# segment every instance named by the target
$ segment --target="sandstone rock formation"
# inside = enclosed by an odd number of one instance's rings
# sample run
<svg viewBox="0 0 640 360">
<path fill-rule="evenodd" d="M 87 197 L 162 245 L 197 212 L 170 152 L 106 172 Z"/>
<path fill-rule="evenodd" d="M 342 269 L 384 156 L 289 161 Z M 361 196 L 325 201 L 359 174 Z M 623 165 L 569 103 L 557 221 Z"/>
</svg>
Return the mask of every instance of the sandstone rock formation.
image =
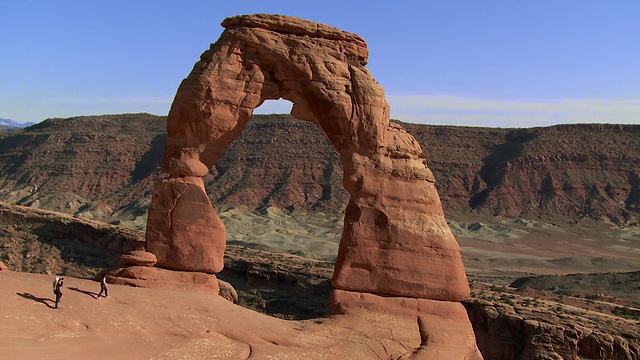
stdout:
<svg viewBox="0 0 640 360">
<path fill-rule="evenodd" d="M 171 176 L 157 186 L 150 212 L 147 233 L 147 249 L 158 256 L 158 266 L 216 272 L 215 266 L 195 268 L 193 259 L 165 261 L 166 254 L 155 251 L 157 243 L 176 244 L 191 236 L 187 227 L 167 228 L 183 222 L 217 217 L 212 207 L 198 205 L 198 215 L 170 211 L 176 196 L 161 188 L 165 183 L 205 176 L 221 156 L 226 146 L 238 137 L 254 109 L 266 100 L 283 98 L 293 102 L 292 114 L 298 118 L 318 123 L 340 155 L 344 170 L 344 184 L 351 197 L 347 207 L 343 234 L 333 281 L 336 287 L 345 290 L 455 301 L 467 299 L 469 292 L 458 246 L 446 223 L 431 171 L 426 167 L 419 144 L 398 125 L 389 122 L 389 108 L 382 88 L 372 77 L 366 68 L 368 54 L 365 42 L 358 36 L 327 26 L 289 17 L 265 15 L 229 17 L 222 23 L 226 28 L 218 41 L 203 54 L 191 73 L 181 84 L 171 108 L 167 122 L 169 136 L 162 167 Z M 224 248 L 224 233 L 219 227 L 198 228 L 198 242 L 215 243 L 214 248 Z"/>
<path fill-rule="evenodd" d="M 213 274 L 209 274 L 201 272 L 185 271 L 176 271 L 147 266 L 125 266 L 108 270 L 107 282 L 113 284 L 126 285 L 140 287 L 161 288 L 165 289 L 198 291 L 218 294 L 220 290 L 217 277 Z M 96 277 L 100 278 L 100 274 Z"/>
<path fill-rule="evenodd" d="M 295 18 L 276 15 L 253 15 L 228 18 L 221 24 L 226 28 L 219 40 L 203 53 L 190 74 L 180 85 L 167 119 L 168 138 L 161 169 L 170 175 L 156 186 L 149 212 L 146 249 L 157 256 L 157 268 L 214 274 L 222 269 L 226 232 L 205 193 L 202 179 L 219 159 L 227 146 L 239 136 L 254 110 L 266 100 L 285 98 L 293 103 L 292 116 L 319 124 L 340 156 L 344 171 L 343 183 L 350 197 L 332 283 L 337 290 L 332 299 L 333 307 L 376 310 L 370 303 L 402 302 L 420 303 L 417 299 L 439 300 L 450 306 L 414 306 L 412 312 L 427 325 L 421 327 L 423 342 L 428 345 L 427 339 L 434 339 L 461 359 L 481 359 L 467 318 L 462 316 L 460 301 L 469 297 L 469 289 L 458 245 L 446 222 L 431 171 L 427 168 L 418 142 L 400 126 L 389 121 L 389 109 L 383 90 L 366 68 L 368 53 L 364 40 L 358 36 L 335 28 Z M 460 350 L 453 351 L 450 343 L 438 335 L 446 328 L 465 339 Z M 434 358 L 429 347 L 419 358 Z"/>
<path fill-rule="evenodd" d="M 108 270 L 108 282 L 134 286 L 175 289 L 189 289 L 199 291 L 211 291 L 217 294 L 220 289 L 215 273 L 221 272 L 224 264 L 225 232 L 224 225 L 215 212 L 206 194 L 201 177 L 176 177 L 162 180 L 155 186 L 149 213 L 149 223 L 156 226 L 148 226 L 144 249 L 137 249 L 121 255 L 121 267 Z"/>
<path fill-rule="evenodd" d="M 482 359 L 482 355 L 476 345 L 476 341 L 472 327 L 465 309 L 461 303 L 423 299 L 400 297 L 386 297 L 372 294 L 335 290 L 332 295 L 333 312 L 337 314 L 356 314 L 362 312 L 372 312 L 410 316 L 416 319 L 417 325 L 421 340 L 420 345 L 411 358 L 422 359 Z"/>
</svg>

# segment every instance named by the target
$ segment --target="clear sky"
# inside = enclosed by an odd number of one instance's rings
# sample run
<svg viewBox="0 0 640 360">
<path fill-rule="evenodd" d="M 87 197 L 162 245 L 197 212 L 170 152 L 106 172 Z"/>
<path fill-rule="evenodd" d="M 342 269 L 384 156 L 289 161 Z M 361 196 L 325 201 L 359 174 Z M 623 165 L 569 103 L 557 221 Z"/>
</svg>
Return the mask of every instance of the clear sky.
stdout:
<svg viewBox="0 0 640 360">
<path fill-rule="evenodd" d="M 262 0 L 156 1 L 136 0 L 0 0 L 0 117 L 23 122 L 37 122 L 52 117 L 140 112 L 166 115 L 179 84 L 188 74 L 201 53 L 217 40 L 223 29 L 219 24 L 226 17 L 239 14 L 274 13 L 296 16 L 334 26 L 361 35 L 369 45 L 370 55 L 368 67 L 374 77 L 385 89 L 393 118 L 409 122 L 482 126 L 517 127 L 542 126 L 562 123 L 595 122 L 640 124 L 640 0 L 438 0 L 392 1 L 328 0 L 316 1 Z M 255 113 L 289 112 L 290 103 L 266 102 Z"/>
</svg>

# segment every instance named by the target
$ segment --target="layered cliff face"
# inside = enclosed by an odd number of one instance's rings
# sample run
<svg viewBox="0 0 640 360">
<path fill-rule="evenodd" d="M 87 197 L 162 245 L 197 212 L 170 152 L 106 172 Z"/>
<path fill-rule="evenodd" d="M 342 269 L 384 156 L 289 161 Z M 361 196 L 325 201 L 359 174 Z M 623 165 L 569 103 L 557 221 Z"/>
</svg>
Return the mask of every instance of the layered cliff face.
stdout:
<svg viewBox="0 0 640 360">
<path fill-rule="evenodd" d="M 342 185 L 342 167 L 338 154 L 317 124 L 296 120 L 289 115 L 254 115 L 239 137 L 228 146 L 223 156 L 205 178 L 205 185 L 214 204 L 243 204 L 253 209 L 270 206 L 288 210 L 317 211 L 332 213 L 343 211 L 349 199 L 349 195 Z"/>
<path fill-rule="evenodd" d="M 640 125 L 566 125 L 528 129 L 506 129 L 441 126 L 401 123 L 420 143 L 429 168 L 433 171 L 445 213 L 451 219 L 480 215 L 575 221 L 582 218 L 634 224 L 639 217 L 640 181 L 638 166 L 640 162 Z M 166 138 L 165 117 L 142 114 L 126 114 L 46 120 L 36 126 L 2 134 L 0 138 L 0 198 L 4 201 L 81 215 L 89 213 L 110 222 L 115 211 L 145 215 L 154 183 L 161 177 L 160 164 Z M 345 209 L 349 197 L 342 185 L 342 167 L 339 157 L 317 124 L 297 120 L 289 115 L 254 115 L 238 138 L 228 146 L 221 159 L 204 178 L 208 195 L 214 204 L 245 205 L 251 209 L 273 206 L 281 209 L 337 213 Z M 525 143 L 516 134 L 530 133 Z"/>
<path fill-rule="evenodd" d="M 498 304 L 481 300 L 473 300 L 465 304 L 474 328 L 479 347 L 486 359 L 503 360 L 556 359 L 637 359 L 640 355 L 637 326 L 632 321 L 621 318 L 616 319 L 617 324 L 608 326 L 607 333 L 598 328 L 600 322 L 607 321 L 605 317 L 589 319 L 589 312 L 576 308 L 565 306 L 571 310 L 533 309 L 517 305 Z"/>
<path fill-rule="evenodd" d="M 439 190 L 447 209 L 453 212 L 473 213 L 507 217 L 542 218 L 563 217 L 567 219 L 589 218 L 598 220 L 603 219 L 618 223 L 634 223 L 638 222 L 639 200 L 640 126 L 630 125 L 606 125 L 602 124 L 564 125 L 527 129 L 484 129 L 457 127 L 423 127 L 419 125 L 407 124 L 408 131 L 412 132 L 421 143 L 427 144 L 428 161 L 439 181 Z"/>
<path fill-rule="evenodd" d="M 98 219 L 108 221 L 118 209 L 129 207 L 135 212 L 146 212 L 146 208 L 141 210 L 136 204 L 141 203 L 150 196 L 152 186 L 160 174 L 158 166 L 166 140 L 165 118 L 144 114 L 127 114 L 61 119 L 49 119 L 39 124 L 0 136 L 0 187 L 3 201 L 74 214 L 89 212 Z"/>
</svg>

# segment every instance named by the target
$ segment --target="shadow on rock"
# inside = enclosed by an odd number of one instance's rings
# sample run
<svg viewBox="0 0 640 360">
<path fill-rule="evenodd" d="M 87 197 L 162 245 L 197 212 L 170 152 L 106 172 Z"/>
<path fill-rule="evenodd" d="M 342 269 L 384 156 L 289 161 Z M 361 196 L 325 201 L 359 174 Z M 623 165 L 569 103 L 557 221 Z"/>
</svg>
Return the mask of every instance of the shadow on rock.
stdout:
<svg viewBox="0 0 640 360">
<path fill-rule="evenodd" d="M 52 309 L 54 309 L 54 306 L 48 303 L 50 302 L 54 304 L 56 302 L 52 299 L 46 298 L 41 298 L 37 297 L 32 294 L 28 293 L 16 293 L 17 295 L 27 299 L 42 303 L 43 304 Z"/>
<path fill-rule="evenodd" d="M 91 296 L 92 298 L 97 299 L 98 295 L 99 294 L 91 291 L 89 291 L 80 289 L 76 287 L 69 287 L 70 290 L 81 293 L 87 295 Z"/>
</svg>

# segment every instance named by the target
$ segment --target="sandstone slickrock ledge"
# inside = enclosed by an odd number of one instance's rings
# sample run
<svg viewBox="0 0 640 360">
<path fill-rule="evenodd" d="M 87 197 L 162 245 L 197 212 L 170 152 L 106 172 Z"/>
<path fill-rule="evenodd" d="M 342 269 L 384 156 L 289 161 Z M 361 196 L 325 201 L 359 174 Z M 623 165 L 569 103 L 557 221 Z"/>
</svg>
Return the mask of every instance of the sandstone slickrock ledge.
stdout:
<svg viewBox="0 0 640 360">
<path fill-rule="evenodd" d="M 463 305 L 455 302 L 413 298 L 395 297 L 385 297 L 368 293 L 350 292 L 339 290 L 334 290 L 331 295 L 331 302 L 333 306 L 332 313 L 351 315 L 361 312 L 403 315 L 414 317 L 420 334 L 421 342 L 410 358 L 423 359 L 482 359 L 482 355 L 476 345 L 476 339 L 466 311 Z"/>
<path fill-rule="evenodd" d="M 340 156 L 344 171 L 343 184 L 350 197 L 332 283 L 337 290 L 331 300 L 335 309 L 363 308 L 361 303 L 352 299 L 364 297 L 368 303 L 386 304 L 407 301 L 417 304 L 428 303 L 427 310 L 418 307 L 411 315 L 420 318 L 423 346 L 411 358 L 430 359 L 441 358 L 439 354 L 453 354 L 460 359 L 481 359 L 469 322 L 459 302 L 468 298 L 470 292 L 458 245 L 446 222 L 432 172 L 427 168 L 419 143 L 399 125 L 389 122 L 389 108 L 384 91 L 367 70 L 368 52 L 365 41 L 359 36 L 325 25 L 287 16 L 258 14 L 232 17 L 223 21 L 224 31 L 219 40 L 203 53 L 190 74 L 180 85 L 167 118 L 168 137 L 161 169 L 169 175 L 156 186 L 149 211 L 145 250 L 157 256 L 155 268 L 138 267 L 128 270 L 127 277 L 151 277 L 141 273 L 156 269 L 214 274 L 222 270 L 226 238 L 225 230 L 205 192 L 202 179 L 220 158 L 226 147 L 238 137 L 249 120 L 253 110 L 266 100 L 282 98 L 293 102 L 292 115 L 320 126 Z M 452 331 L 465 340 L 460 344 L 443 335 Z M 377 306 L 365 305 L 364 309 L 375 313 Z M 403 307 L 391 306 L 393 312 L 404 312 Z"/>
<path fill-rule="evenodd" d="M 142 266 L 126 266 L 109 270 L 107 280 L 109 283 L 139 287 L 160 288 L 176 290 L 187 290 L 207 292 L 218 294 L 220 290 L 217 277 L 213 274 L 189 271 L 177 271 L 164 269 L 156 267 Z"/>
</svg>

